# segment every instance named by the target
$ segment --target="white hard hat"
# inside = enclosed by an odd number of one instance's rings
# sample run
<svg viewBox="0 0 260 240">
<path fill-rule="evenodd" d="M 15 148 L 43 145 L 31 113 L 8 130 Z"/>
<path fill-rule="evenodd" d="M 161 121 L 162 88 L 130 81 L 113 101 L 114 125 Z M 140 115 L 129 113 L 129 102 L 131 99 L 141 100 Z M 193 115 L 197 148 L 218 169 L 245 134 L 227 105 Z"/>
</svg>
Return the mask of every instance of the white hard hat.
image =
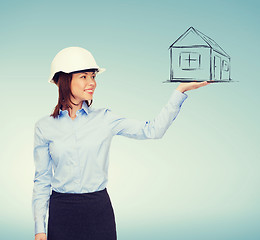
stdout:
<svg viewBox="0 0 260 240">
<path fill-rule="evenodd" d="M 62 72 L 67 73 L 90 69 L 98 69 L 98 73 L 101 73 L 105 71 L 105 69 L 101 68 L 97 65 L 95 60 L 91 53 L 87 50 L 83 48 L 79 47 L 70 47 L 62 49 L 59 53 L 58 51 L 57 55 L 54 58 L 51 64 L 51 73 L 48 82 L 50 83 L 54 83 L 53 76 L 54 78 L 55 73 L 62 71 Z"/>
</svg>

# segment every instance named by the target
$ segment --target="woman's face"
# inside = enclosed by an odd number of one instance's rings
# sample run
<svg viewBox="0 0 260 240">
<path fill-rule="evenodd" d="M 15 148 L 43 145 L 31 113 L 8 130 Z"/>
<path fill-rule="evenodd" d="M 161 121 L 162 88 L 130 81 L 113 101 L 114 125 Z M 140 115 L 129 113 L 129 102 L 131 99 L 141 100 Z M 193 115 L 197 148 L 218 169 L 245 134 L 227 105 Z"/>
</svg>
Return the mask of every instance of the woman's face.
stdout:
<svg viewBox="0 0 260 240">
<path fill-rule="evenodd" d="M 71 85 L 71 89 L 72 93 L 74 96 L 77 103 L 81 103 L 79 102 L 86 100 L 90 100 L 94 97 L 93 96 L 96 86 L 96 80 L 95 82 L 96 73 L 92 72 L 83 72 L 81 73 L 76 73 L 72 75 Z"/>
</svg>

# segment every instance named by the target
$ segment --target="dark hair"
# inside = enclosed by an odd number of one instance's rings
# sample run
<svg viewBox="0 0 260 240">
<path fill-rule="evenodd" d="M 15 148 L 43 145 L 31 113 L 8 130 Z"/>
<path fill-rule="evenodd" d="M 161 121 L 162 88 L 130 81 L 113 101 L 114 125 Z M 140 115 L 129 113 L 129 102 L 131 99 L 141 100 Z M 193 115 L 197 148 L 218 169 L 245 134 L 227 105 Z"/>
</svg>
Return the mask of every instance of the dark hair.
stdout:
<svg viewBox="0 0 260 240">
<path fill-rule="evenodd" d="M 98 70 L 96 69 L 89 69 L 85 70 L 77 71 L 69 73 L 59 72 L 55 73 L 54 78 L 53 76 L 54 83 L 58 86 L 59 92 L 58 104 L 55 107 L 53 113 L 49 116 L 51 116 L 56 119 L 59 114 L 59 110 L 62 109 L 63 106 L 65 109 L 72 108 L 72 105 L 70 104 L 77 105 L 71 101 L 70 96 L 74 96 L 71 91 L 71 82 L 73 73 L 86 72 L 98 72 Z M 89 108 L 93 101 L 92 99 L 90 103 L 86 99 L 85 101 Z"/>
</svg>

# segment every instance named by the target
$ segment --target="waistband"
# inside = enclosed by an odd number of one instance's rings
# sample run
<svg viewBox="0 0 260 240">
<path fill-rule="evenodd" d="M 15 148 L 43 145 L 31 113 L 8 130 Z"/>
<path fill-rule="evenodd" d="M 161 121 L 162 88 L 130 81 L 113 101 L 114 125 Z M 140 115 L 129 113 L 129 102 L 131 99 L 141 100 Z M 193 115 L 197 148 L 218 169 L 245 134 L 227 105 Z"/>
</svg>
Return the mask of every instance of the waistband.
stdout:
<svg viewBox="0 0 260 240">
<path fill-rule="evenodd" d="M 97 191 L 84 193 L 66 193 L 58 192 L 52 189 L 51 196 L 52 197 L 64 197 L 79 198 L 84 197 L 82 198 L 87 197 L 93 197 L 105 194 L 107 194 L 107 190 L 105 187 L 105 189 Z"/>
</svg>

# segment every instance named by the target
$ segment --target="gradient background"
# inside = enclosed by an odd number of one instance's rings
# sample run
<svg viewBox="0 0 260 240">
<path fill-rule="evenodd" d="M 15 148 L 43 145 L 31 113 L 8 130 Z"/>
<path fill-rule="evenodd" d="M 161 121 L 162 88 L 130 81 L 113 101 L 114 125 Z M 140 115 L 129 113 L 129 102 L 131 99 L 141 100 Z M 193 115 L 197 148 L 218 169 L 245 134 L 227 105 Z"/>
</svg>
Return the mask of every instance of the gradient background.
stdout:
<svg viewBox="0 0 260 240">
<path fill-rule="evenodd" d="M 33 132 L 35 122 L 41 117 L 51 113 L 58 101 L 58 92 L 56 86 L 47 82 L 49 75 L 51 61 L 61 49 L 71 46 L 81 46 L 92 52 L 99 66 L 108 69 L 103 73 L 98 75 L 93 107 L 108 107 L 121 115 L 146 121 L 154 118 L 166 103 L 178 83 L 161 83 L 169 78 L 169 56 L 168 47 L 185 31 L 192 26 L 214 39 L 231 57 L 232 70 L 231 77 L 238 82 L 222 84 L 212 84 L 199 89 L 186 92 L 188 96 L 178 116 L 162 139 L 141 141 L 115 135 L 111 146 L 108 189 L 115 212 L 119 240 L 143 239 L 162 240 L 178 239 L 183 240 L 220 240 L 249 240 L 260 239 L 260 203 L 259 173 L 260 161 L 259 140 L 260 129 L 258 125 L 260 119 L 259 104 L 259 76 L 256 71 L 259 67 L 259 11 L 260 5 L 259 1 L 136 1 L 55 1 L 33 1 L 8 1 L 0 3 L 0 44 L 1 116 L 1 147 L 0 156 L 1 162 L 0 175 L 1 187 L 0 210 L 1 217 L 0 228 L 0 240 L 19 239 L 34 239 L 34 224 L 31 209 L 31 200 L 34 173 L 33 152 Z"/>
</svg>

